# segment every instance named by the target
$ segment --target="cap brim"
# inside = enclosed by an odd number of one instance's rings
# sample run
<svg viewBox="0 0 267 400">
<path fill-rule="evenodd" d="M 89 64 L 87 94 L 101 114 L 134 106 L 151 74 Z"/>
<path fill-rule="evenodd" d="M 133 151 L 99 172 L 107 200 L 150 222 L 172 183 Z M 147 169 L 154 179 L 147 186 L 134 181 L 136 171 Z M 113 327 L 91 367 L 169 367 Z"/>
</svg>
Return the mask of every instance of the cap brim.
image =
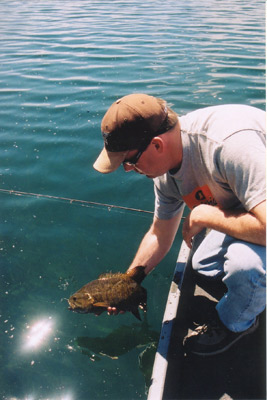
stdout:
<svg viewBox="0 0 267 400">
<path fill-rule="evenodd" d="M 98 171 L 105 174 L 110 173 L 116 170 L 121 164 L 123 162 L 128 151 L 118 152 L 110 152 L 103 148 L 103 149 L 99 156 L 93 165 L 93 168 Z"/>
</svg>

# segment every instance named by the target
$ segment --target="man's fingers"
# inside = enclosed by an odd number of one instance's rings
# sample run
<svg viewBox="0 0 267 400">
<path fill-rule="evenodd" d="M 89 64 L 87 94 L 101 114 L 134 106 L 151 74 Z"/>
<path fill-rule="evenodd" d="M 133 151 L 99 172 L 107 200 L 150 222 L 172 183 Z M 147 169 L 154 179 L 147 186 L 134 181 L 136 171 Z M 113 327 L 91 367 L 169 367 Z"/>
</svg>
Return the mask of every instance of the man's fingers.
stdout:
<svg viewBox="0 0 267 400">
<path fill-rule="evenodd" d="M 108 307 L 107 312 L 108 310 L 108 315 L 117 315 L 118 313 L 117 309 L 114 307 Z"/>
<path fill-rule="evenodd" d="M 118 311 L 116 307 L 108 307 L 107 309 L 108 315 L 113 315 L 124 314 L 124 311 Z"/>
</svg>

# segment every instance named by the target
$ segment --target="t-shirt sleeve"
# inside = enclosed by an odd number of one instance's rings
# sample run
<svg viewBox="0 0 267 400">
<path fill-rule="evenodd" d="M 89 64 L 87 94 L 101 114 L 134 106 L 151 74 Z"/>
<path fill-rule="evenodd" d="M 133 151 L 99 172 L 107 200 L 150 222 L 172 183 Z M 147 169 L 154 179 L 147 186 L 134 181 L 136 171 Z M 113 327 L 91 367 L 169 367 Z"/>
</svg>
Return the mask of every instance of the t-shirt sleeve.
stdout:
<svg viewBox="0 0 267 400">
<path fill-rule="evenodd" d="M 182 213 L 184 208 L 184 201 L 180 198 L 178 189 L 172 179 L 164 177 L 154 179 L 155 204 L 155 209 L 154 214 L 157 218 L 166 220 L 170 219 L 179 213 Z M 168 179 L 168 185 L 165 184 L 167 183 L 162 181 Z"/>
<path fill-rule="evenodd" d="M 229 186 L 229 189 L 233 191 L 246 210 L 249 211 L 266 199 L 265 147 L 264 138 L 261 132 L 249 131 L 243 131 L 234 134 L 223 141 L 223 145 L 217 153 L 215 162 L 221 180 L 220 184 Z"/>
</svg>

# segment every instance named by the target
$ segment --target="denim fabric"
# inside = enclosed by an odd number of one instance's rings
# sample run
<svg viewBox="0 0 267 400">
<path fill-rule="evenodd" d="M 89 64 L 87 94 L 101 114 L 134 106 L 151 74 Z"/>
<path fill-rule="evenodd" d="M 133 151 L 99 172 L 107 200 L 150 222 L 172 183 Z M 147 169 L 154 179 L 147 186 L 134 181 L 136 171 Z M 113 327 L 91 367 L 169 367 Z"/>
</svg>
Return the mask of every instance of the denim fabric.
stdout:
<svg viewBox="0 0 267 400">
<path fill-rule="evenodd" d="M 211 279 L 216 279 L 221 278 L 227 287 L 228 291 L 217 304 L 216 308 L 220 319 L 227 328 L 234 332 L 240 332 L 246 330 L 255 322 L 256 316 L 264 310 L 266 302 L 266 247 L 239 240 L 219 232 L 211 230 L 194 254 L 192 262 L 193 269 Z"/>
</svg>

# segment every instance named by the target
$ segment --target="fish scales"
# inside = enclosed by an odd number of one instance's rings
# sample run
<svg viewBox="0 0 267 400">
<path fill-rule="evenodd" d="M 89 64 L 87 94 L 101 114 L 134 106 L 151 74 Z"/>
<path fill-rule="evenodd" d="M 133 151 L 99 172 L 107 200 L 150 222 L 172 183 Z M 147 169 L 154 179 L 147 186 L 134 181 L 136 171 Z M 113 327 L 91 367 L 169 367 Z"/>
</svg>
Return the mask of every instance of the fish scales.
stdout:
<svg viewBox="0 0 267 400">
<path fill-rule="evenodd" d="M 84 286 L 81 290 L 86 293 L 90 293 L 93 298 L 95 299 L 95 303 L 103 302 L 104 303 L 109 303 L 110 306 L 115 306 L 124 301 L 127 300 L 129 301 L 129 297 L 132 296 L 138 295 L 140 291 L 138 289 L 138 284 L 130 278 L 126 278 L 121 274 L 113 274 L 115 275 L 107 278 L 101 278 L 97 280 L 91 282 Z"/>
<path fill-rule="evenodd" d="M 147 296 L 146 289 L 141 286 L 140 283 L 144 277 L 144 267 L 136 267 L 129 273 L 109 273 L 103 274 L 96 280 L 92 281 L 85 285 L 73 295 L 69 299 L 70 310 L 82 313 L 92 313 L 99 314 L 109 307 L 116 307 L 118 311 L 130 311 L 139 319 L 141 319 L 138 309 L 140 307 L 146 310 L 146 304 Z"/>
</svg>

